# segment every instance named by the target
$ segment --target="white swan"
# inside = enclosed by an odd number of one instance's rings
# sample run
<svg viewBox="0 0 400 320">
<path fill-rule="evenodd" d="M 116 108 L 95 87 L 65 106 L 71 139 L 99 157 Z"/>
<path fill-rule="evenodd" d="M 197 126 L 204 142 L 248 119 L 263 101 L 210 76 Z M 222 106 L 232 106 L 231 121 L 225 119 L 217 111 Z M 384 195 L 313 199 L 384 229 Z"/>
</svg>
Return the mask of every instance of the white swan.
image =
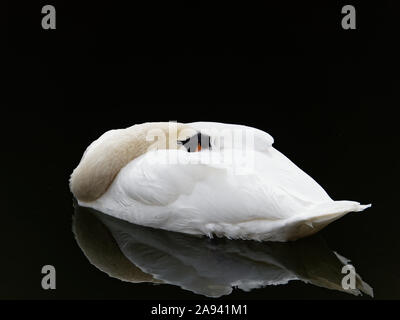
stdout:
<svg viewBox="0 0 400 320">
<path fill-rule="evenodd" d="M 88 147 L 80 163 L 71 176 L 70 187 L 80 206 L 90 207 L 110 215 L 136 224 L 195 235 L 224 236 L 228 238 L 279 241 L 293 240 L 313 234 L 335 220 L 352 211 L 361 211 L 370 206 L 351 201 L 333 201 L 316 182 L 272 146 L 274 140 L 270 135 L 260 130 L 244 126 L 207 122 L 187 123 L 147 123 L 105 133 Z"/>
</svg>

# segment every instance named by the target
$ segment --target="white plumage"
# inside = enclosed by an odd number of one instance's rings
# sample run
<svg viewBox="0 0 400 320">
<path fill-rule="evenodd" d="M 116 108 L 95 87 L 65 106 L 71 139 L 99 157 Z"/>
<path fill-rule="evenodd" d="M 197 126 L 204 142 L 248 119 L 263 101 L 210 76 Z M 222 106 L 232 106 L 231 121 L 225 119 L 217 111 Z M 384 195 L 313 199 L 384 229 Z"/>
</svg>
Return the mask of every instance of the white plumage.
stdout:
<svg viewBox="0 0 400 320">
<path fill-rule="evenodd" d="M 272 146 L 274 140 L 270 135 L 257 129 L 241 126 L 207 122 L 185 124 L 198 132 L 210 132 L 211 149 L 198 152 L 188 152 L 182 148 L 154 149 L 137 156 L 123 165 L 103 194 L 99 197 L 90 201 L 78 199 L 79 205 L 93 208 L 110 215 L 136 224 L 195 235 L 222 236 L 234 239 L 244 239 L 280 241 L 294 240 L 314 233 L 333 221 L 352 211 L 361 211 L 368 207 L 352 201 L 333 201 L 320 185 Z M 213 130 L 236 133 L 243 132 L 240 151 L 226 139 L 211 135 Z M 96 171 L 105 170 L 110 166 L 106 163 L 97 163 Z M 71 180 L 71 189 L 74 190 L 74 179 L 78 181 L 79 165 Z M 85 153 L 103 153 L 108 151 L 99 149 L 89 150 Z M 250 144 L 245 138 L 247 133 L 254 137 Z M 90 168 L 84 156 L 80 165 Z M 102 137 L 94 144 L 101 147 Z M 118 145 L 118 136 L 113 143 Z M 117 151 L 112 157 L 118 157 Z M 177 159 L 174 164 L 171 159 Z"/>
</svg>

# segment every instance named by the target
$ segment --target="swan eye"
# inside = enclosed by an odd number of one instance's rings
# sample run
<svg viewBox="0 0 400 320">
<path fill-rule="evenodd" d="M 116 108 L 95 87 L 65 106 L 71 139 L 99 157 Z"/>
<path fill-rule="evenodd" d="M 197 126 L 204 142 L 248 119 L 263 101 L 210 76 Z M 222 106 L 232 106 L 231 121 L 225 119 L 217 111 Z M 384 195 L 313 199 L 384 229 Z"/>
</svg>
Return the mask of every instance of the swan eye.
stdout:
<svg viewBox="0 0 400 320">
<path fill-rule="evenodd" d="M 178 144 L 180 144 L 184 146 L 188 152 L 198 152 L 204 149 L 211 149 L 211 141 L 210 136 L 203 134 L 199 133 L 187 139 L 182 141 L 178 141 Z"/>
</svg>

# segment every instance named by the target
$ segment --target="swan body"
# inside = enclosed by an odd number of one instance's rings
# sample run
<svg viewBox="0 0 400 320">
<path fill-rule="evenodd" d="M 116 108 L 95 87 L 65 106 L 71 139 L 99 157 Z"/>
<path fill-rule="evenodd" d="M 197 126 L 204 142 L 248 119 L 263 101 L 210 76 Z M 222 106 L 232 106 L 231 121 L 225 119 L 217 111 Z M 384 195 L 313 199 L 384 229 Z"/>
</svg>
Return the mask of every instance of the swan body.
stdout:
<svg viewBox="0 0 400 320">
<path fill-rule="evenodd" d="M 333 221 L 352 211 L 361 211 L 370 206 L 351 201 L 333 201 L 319 184 L 273 147 L 274 138 L 260 130 L 244 126 L 207 122 L 185 124 L 177 124 L 176 145 L 170 141 L 166 147 L 156 148 L 143 137 L 151 130 L 162 126 L 165 133 L 165 124 L 144 124 L 103 135 L 89 147 L 71 178 L 71 189 L 81 206 L 89 207 L 115 217 L 135 224 L 189 234 L 225 237 L 233 239 L 249 239 L 261 241 L 283 241 L 294 240 L 315 233 Z M 196 132 L 209 132 L 211 148 L 196 152 L 189 152 L 179 145 L 179 139 L 184 139 Z M 240 133 L 242 142 L 238 148 L 228 140 L 229 133 Z M 214 133 L 224 131 L 224 139 Z M 248 134 L 252 139 L 244 139 Z"/>
</svg>

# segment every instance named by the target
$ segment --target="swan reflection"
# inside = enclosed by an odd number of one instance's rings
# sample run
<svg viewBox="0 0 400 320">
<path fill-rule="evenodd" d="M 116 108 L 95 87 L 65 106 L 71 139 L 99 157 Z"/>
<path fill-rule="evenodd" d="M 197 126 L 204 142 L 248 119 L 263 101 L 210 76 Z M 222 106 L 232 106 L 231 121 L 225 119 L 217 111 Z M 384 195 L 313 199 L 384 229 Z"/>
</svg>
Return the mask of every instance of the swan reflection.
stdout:
<svg viewBox="0 0 400 320">
<path fill-rule="evenodd" d="M 91 263 L 110 276 L 125 281 L 136 283 L 143 282 L 164 283 L 178 286 L 186 290 L 209 297 L 218 297 L 230 294 L 234 287 L 246 291 L 270 285 L 285 284 L 292 280 L 298 280 L 321 287 L 340 291 L 356 295 L 363 293 L 373 296 L 373 290 L 367 283 L 363 282 L 360 276 L 356 274 L 356 289 L 342 289 L 342 280 L 345 275 L 340 272 L 347 260 L 328 248 L 321 237 L 317 236 L 287 243 L 262 242 L 199 238 L 183 234 L 149 228 L 131 224 L 96 211 L 75 205 L 75 215 L 73 221 L 73 230 L 78 244 Z"/>
</svg>

